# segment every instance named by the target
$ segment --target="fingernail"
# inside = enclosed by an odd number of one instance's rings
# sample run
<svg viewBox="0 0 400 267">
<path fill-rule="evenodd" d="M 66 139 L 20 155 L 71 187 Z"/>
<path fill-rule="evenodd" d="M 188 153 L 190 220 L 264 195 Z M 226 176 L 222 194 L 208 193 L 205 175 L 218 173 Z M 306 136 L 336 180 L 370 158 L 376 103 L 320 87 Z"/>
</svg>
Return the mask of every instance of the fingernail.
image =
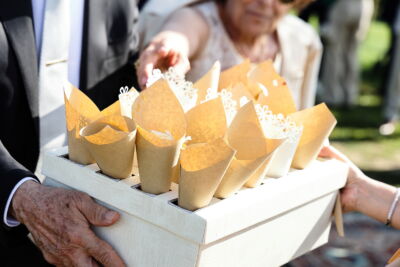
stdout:
<svg viewBox="0 0 400 267">
<path fill-rule="evenodd" d="M 112 222 L 117 215 L 117 213 L 113 211 L 107 211 L 105 215 L 105 218 L 107 222 Z"/>
<path fill-rule="evenodd" d="M 144 87 L 146 85 L 147 79 L 146 77 L 142 77 L 141 79 L 141 83 Z"/>
</svg>

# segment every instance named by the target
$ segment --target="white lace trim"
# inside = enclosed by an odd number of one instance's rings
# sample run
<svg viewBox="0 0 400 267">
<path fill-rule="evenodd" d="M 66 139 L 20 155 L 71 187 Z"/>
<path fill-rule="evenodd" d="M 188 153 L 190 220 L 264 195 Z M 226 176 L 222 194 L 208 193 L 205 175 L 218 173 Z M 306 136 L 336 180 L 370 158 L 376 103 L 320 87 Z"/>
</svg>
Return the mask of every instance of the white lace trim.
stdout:
<svg viewBox="0 0 400 267">
<path fill-rule="evenodd" d="M 288 138 L 290 143 L 296 142 L 300 136 L 302 132 L 303 128 L 302 126 L 297 126 L 290 118 L 286 117 L 282 114 L 272 114 L 272 110 L 269 110 L 268 106 L 264 105 L 257 104 L 255 107 L 260 122 L 263 130 L 264 134 L 267 138 L 278 139 Z"/>
<path fill-rule="evenodd" d="M 124 116 L 131 118 L 131 114 L 132 106 L 138 95 L 139 94 L 135 91 L 129 92 L 129 89 L 126 85 L 125 87 L 121 87 L 120 90 L 119 98 L 121 110 L 121 115 Z"/>
</svg>

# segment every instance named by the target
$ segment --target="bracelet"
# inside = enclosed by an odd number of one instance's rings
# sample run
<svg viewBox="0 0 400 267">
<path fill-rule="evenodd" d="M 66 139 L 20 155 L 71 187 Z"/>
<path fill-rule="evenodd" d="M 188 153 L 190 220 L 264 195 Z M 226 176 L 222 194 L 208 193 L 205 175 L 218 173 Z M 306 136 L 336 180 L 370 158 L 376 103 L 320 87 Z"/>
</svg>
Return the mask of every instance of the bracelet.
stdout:
<svg viewBox="0 0 400 267">
<path fill-rule="evenodd" d="M 400 188 L 397 188 L 396 193 L 394 198 L 387 216 L 386 225 L 389 226 L 391 225 L 391 221 L 395 210 L 397 206 L 397 202 L 399 201 L 400 193 Z"/>
</svg>

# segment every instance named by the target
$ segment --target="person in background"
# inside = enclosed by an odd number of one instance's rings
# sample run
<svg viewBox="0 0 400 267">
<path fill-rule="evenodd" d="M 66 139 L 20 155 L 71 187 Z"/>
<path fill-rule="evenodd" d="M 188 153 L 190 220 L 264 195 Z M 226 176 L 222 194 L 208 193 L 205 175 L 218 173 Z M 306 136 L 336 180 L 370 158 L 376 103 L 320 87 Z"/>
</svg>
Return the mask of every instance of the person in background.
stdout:
<svg viewBox="0 0 400 267">
<path fill-rule="evenodd" d="M 0 224 L 0 248 L 2 256 L 0 260 L 2 266 L 49 266 L 49 263 L 60 266 L 124 266 L 123 261 L 109 244 L 97 237 L 90 226 L 108 226 L 114 224 L 119 218 L 119 214 L 96 203 L 86 194 L 76 191 L 49 187 L 42 185 L 34 173 L 37 166 L 39 156 L 45 149 L 64 145 L 66 140 L 66 127 L 64 105 L 63 83 L 68 80 L 83 91 L 102 109 L 117 100 L 119 87 L 133 83 L 134 67 L 131 58 L 136 50 L 137 40 L 137 12 L 136 1 L 128 0 L 15 0 L 13 1 L 0 1 L 0 197 L 0 212 L 2 220 Z M 38 249 L 34 245 L 27 237 L 29 230 Z"/>
<path fill-rule="evenodd" d="M 319 37 L 312 27 L 297 17 L 287 14 L 294 8 L 300 8 L 308 4 L 311 0 L 212 0 L 202 1 L 178 10 L 169 17 L 161 30 L 145 47 L 139 59 L 138 78 L 140 83 L 143 88 L 154 68 L 166 68 L 170 66 L 174 66 L 183 73 L 187 72 L 187 80 L 196 81 L 209 70 L 215 61 L 220 60 L 222 71 L 240 63 L 247 58 L 256 63 L 271 59 L 276 69 L 286 80 L 292 92 L 298 108 L 302 109 L 313 106 L 315 97 L 322 47 Z"/>
<path fill-rule="evenodd" d="M 313 2 L 302 10 L 300 11 L 299 16 L 302 19 L 306 21 L 310 21 L 308 20 L 313 16 L 317 16 L 318 18 L 319 27 L 321 27 L 328 21 L 328 17 L 329 11 L 331 7 L 335 2 L 337 0 L 319 0 Z"/>
<path fill-rule="evenodd" d="M 374 4 L 373 0 L 338 0 L 333 6 L 329 15 L 329 21 L 321 30 L 321 36 L 324 36 L 325 54 L 324 63 L 322 67 L 321 80 L 322 85 L 321 100 L 333 106 L 342 106 L 351 107 L 358 103 L 359 89 L 359 71 L 357 53 L 359 45 L 366 35 L 371 21 L 374 9 Z"/>
<path fill-rule="evenodd" d="M 390 68 L 388 72 L 388 80 L 386 86 L 386 91 L 383 103 L 383 113 L 384 119 L 383 124 L 379 126 L 379 131 L 381 135 L 390 135 L 394 133 L 396 128 L 396 124 L 399 120 L 400 108 L 400 80 L 399 76 L 400 72 L 400 6 L 398 0 L 397 2 L 395 19 L 391 27 L 392 29 L 392 55 L 390 62 Z"/>
</svg>

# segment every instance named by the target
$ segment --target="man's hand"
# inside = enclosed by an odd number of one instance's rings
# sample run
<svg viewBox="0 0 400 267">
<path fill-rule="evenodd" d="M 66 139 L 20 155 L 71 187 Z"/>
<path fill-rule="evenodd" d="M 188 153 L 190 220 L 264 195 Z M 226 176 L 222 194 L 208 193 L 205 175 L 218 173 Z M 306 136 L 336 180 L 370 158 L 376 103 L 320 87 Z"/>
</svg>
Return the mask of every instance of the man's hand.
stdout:
<svg viewBox="0 0 400 267">
<path fill-rule="evenodd" d="M 116 222 L 119 218 L 119 214 L 95 203 L 88 195 L 80 192 L 70 190 L 46 187 L 33 181 L 27 181 L 18 189 L 13 198 L 12 205 L 11 214 L 28 228 L 32 235 L 36 243 L 41 250 L 45 258 L 50 263 L 59 266 L 97 266 L 100 264 L 106 266 L 125 266 L 122 260 L 109 244 L 98 238 L 90 228 L 90 225 L 99 226 L 109 226 Z"/>
</svg>

